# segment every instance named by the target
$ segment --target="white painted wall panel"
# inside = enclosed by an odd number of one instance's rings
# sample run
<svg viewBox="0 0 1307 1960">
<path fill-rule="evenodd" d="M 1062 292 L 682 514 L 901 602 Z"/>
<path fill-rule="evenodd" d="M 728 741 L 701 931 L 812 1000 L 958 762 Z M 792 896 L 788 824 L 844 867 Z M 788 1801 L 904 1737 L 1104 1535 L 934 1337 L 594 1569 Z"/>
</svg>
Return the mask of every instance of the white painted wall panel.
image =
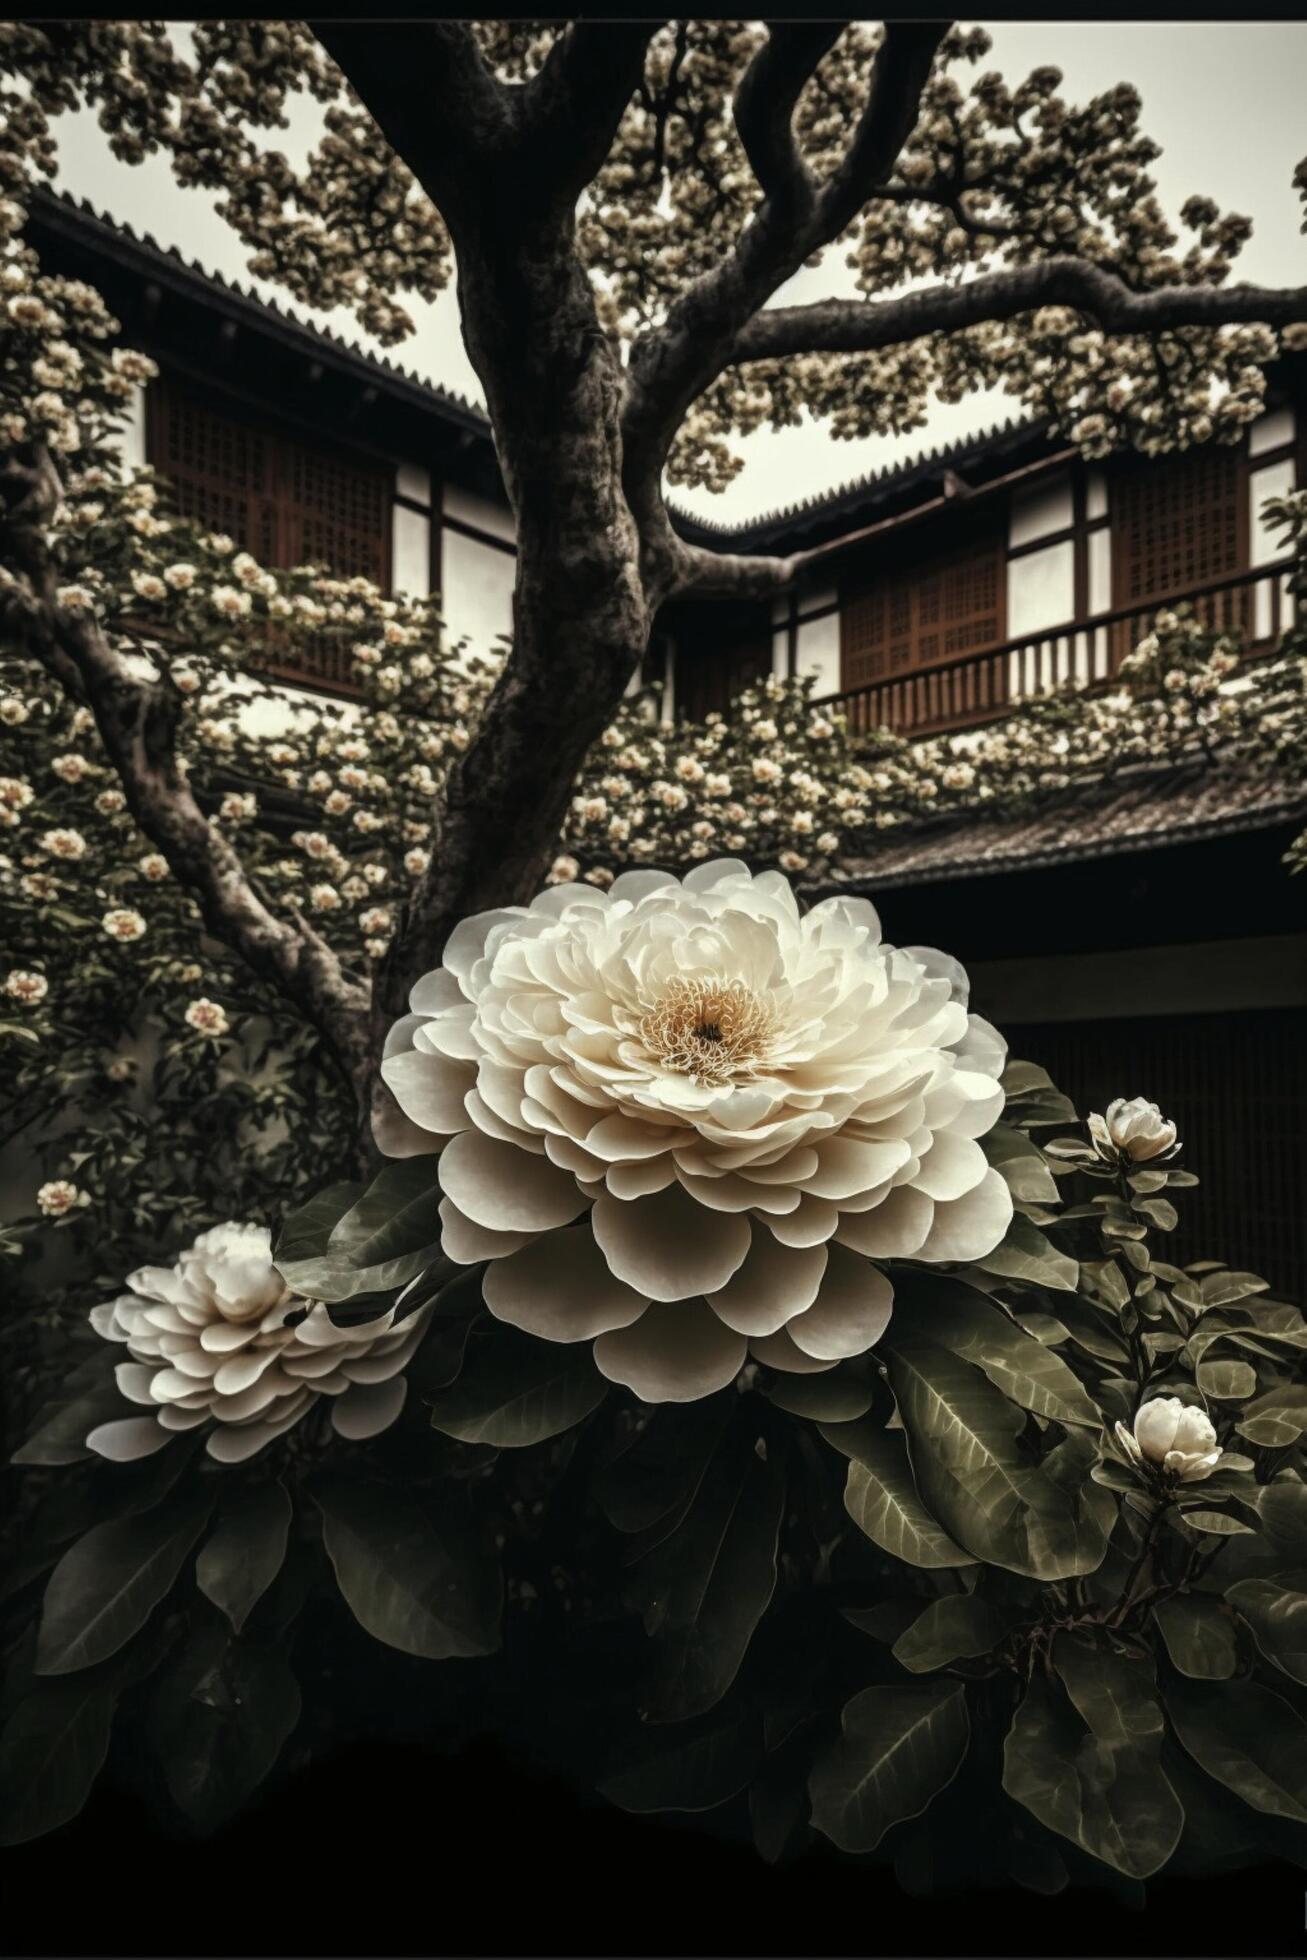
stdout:
<svg viewBox="0 0 1307 1960">
<path fill-rule="evenodd" d="M 1285 407 L 1270 412 L 1253 423 L 1249 431 L 1249 456 L 1255 457 L 1293 441 L 1295 429 L 1294 415 L 1291 408 Z"/>
<path fill-rule="evenodd" d="M 395 593 L 418 597 L 428 596 L 430 589 L 430 518 L 401 504 L 393 504 L 392 509 L 392 586 Z"/>
<path fill-rule="evenodd" d="M 431 479 L 429 470 L 411 463 L 401 462 L 397 465 L 396 484 L 396 494 L 429 508 L 431 503 Z"/>
<path fill-rule="evenodd" d="M 447 483 L 443 486 L 442 507 L 446 514 L 466 524 L 510 542 L 515 541 L 515 527 L 511 512 L 502 506 Z"/>
<path fill-rule="evenodd" d="M 815 694 L 819 696 L 837 692 L 840 687 L 840 638 L 838 614 L 829 614 L 825 618 L 800 623 L 798 628 L 797 671 L 800 675 L 813 674 L 816 678 Z"/>
<path fill-rule="evenodd" d="M 511 633 L 513 587 L 516 564 L 515 556 L 447 528 L 442 535 L 442 612 L 451 644 L 466 636 L 474 651 L 484 654 L 496 652 L 495 640 L 498 635 Z"/>
<path fill-rule="evenodd" d="M 133 468 L 144 468 L 147 462 L 145 388 L 138 383 L 133 389 L 130 399 L 126 405 L 121 437 L 121 458 L 123 474 L 127 476 Z"/>
<path fill-rule="evenodd" d="M 1283 497 L 1295 489 L 1295 470 L 1293 457 L 1286 457 L 1279 462 L 1251 471 L 1249 477 L 1249 531 L 1251 564 L 1256 567 L 1271 563 L 1284 554 L 1283 531 L 1278 536 L 1261 520 L 1261 509 L 1268 497 Z M 1257 640 L 1267 639 L 1272 629 L 1272 590 L 1270 581 L 1264 581 L 1255 588 L 1254 607 L 1254 635 Z M 1287 574 L 1281 581 L 1281 623 L 1286 627 L 1293 619 L 1293 602 Z"/>
<path fill-rule="evenodd" d="M 1073 520 L 1072 488 L 1069 474 L 1062 474 L 1052 479 L 1030 486 L 1014 495 L 1010 519 L 1009 546 L 1014 548 L 1069 528 Z"/>
<path fill-rule="evenodd" d="M 772 673 L 774 677 L 785 678 L 788 672 L 788 624 L 774 631 L 772 637 Z"/>
<path fill-rule="evenodd" d="M 1105 527 L 1089 534 L 1087 541 L 1088 579 L 1088 611 L 1093 614 L 1111 610 L 1111 537 L 1109 528 Z"/>
<path fill-rule="evenodd" d="M 1010 560 L 1008 564 L 1008 636 L 1013 639 L 1046 627 L 1065 623 L 1074 616 L 1074 546 L 1068 541 Z"/>
<path fill-rule="evenodd" d="M 1088 475 L 1086 490 L 1086 515 L 1090 521 L 1106 516 L 1108 508 L 1108 493 L 1105 473 L 1101 470 L 1091 470 Z"/>
</svg>

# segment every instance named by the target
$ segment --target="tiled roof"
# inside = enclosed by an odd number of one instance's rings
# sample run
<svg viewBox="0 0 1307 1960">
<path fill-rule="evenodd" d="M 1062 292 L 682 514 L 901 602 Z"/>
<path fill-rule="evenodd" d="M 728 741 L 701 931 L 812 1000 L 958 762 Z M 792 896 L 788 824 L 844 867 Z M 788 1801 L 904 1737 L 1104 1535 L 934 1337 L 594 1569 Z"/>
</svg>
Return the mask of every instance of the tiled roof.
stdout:
<svg viewBox="0 0 1307 1960">
<path fill-rule="evenodd" d="M 1035 812 L 979 818 L 974 813 L 895 832 L 868 858 L 847 863 L 839 879 L 821 889 L 866 892 L 1021 869 L 1032 870 L 1073 861 L 1200 841 L 1206 838 L 1307 819 L 1307 786 L 1246 772 L 1196 765 L 1160 772 L 1154 769 L 1117 777 L 1098 802 L 1086 801 L 1083 789 Z"/>
<path fill-rule="evenodd" d="M 485 411 L 453 391 L 434 384 L 396 362 L 366 350 L 327 327 L 303 319 L 289 307 L 264 298 L 223 275 L 208 270 L 196 260 L 187 260 L 177 248 L 161 246 L 149 233 L 138 234 L 131 225 L 96 210 L 87 200 L 38 188 L 31 200 L 36 220 L 58 229 L 70 216 L 77 231 L 107 246 L 119 257 L 125 244 L 135 257 L 214 288 L 245 309 L 253 309 L 310 343 L 316 343 L 364 368 L 382 383 L 420 391 L 436 411 L 476 425 L 490 441 L 490 423 Z"/>
<path fill-rule="evenodd" d="M 366 350 L 332 330 L 301 317 L 288 306 L 263 297 L 154 239 L 69 193 L 37 189 L 32 198 L 34 217 L 55 229 L 72 229 L 121 257 L 125 247 L 136 259 L 216 290 L 243 309 L 254 309 L 281 328 L 349 360 L 383 385 L 422 395 L 429 409 L 493 440 L 489 418 L 480 407 L 391 360 Z M 868 499 L 906 491 L 918 481 L 989 455 L 997 445 L 1040 438 L 1044 424 L 1010 419 L 1000 425 L 853 479 L 841 486 L 736 525 L 705 518 L 667 503 L 678 529 L 691 541 L 742 547 L 770 543 L 773 534 L 834 517 Z"/>
</svg>

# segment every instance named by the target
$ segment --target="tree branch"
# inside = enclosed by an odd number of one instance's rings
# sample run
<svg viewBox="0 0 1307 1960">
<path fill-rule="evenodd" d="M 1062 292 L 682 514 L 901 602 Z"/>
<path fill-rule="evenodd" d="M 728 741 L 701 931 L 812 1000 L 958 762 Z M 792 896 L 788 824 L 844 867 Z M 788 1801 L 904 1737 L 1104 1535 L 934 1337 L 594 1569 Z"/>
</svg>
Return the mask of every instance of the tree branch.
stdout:
<svg viewBox="0 0 1307 1960">
<path fill-rule="evenodd" d="M 1065 256 L 982 275 L 959 285 L 941 283 L 882 303 L 834 299 L 797 307 L 766 310 L 747 323 L 735 337 L 731 363 L 781 358 L 802 353 L 869 353 L 935 333 L 952 333 L 990 321 L 1004 321 L 1042 306 L 1062 305 L 1088 315 L 1105 332 L 1153 334 L 1169 329 L 1259 323 L 1277 327 L 1307 320 L 1307 287 L 1276 290 L 1244 285 L 1230 287 L 1172 286 L 1141 293 L 1090 261 Z"/>
<path fill-rule="evenodd" d="M 199 904 L 207 927 L 258 974 L 295 1004 L 322 1034 L 366 1108 L 368 988 L 346 977 L 336 953 L 305 920 L 294 928 L 273 915 L 251 886 L 236 851 L 202 813 L 176 759 L 176 735 L 182 700 L 167 677 L 143 680 L 92 617 L 72 613 L 58 602 L 56 577 L 43 536 L 62 494 L 58 476 L 47 450 L 35 447 L 28 462 L 11 455 L 0 477 L 0 504 L 7 561 L 21 574 L 4 589 L 10 626 L 69 694 L 89 704 L 134 818 Z"/>
<path fill-rule="evenodd" d="M 814 253 L 840 234 L 892 170 L 918 115 L 921 95 L 948 23 L 890 23 L 874 62 L 867 104 L 844 159 L 820 194 L 814 193 L 792 137 L 791 118 L 800 93 L 832 41 L 824 30 L 791 29 L 756 55 L 742 82 L 744 125 L 741 134 L 767 195 L 727 259 L 696 281 L 671 307 L 664 325 L 640 337 L 632 348 L 623 429 L 626 495 L 642 526 L 651 519 L 668 450 L 691 404 L 734 359 L 735 340 L 783 283 Z"/>
<path fill-rule="evenodd" d="M 519 91 L 514 107 L 522 169 L 547 181 L 552 195 L 574 203 L 604 163 L 624 114 L 641 81 L 647 49 L 661 21 L 573 21 L 551 49 L 539 73 Z"/>
</svg>

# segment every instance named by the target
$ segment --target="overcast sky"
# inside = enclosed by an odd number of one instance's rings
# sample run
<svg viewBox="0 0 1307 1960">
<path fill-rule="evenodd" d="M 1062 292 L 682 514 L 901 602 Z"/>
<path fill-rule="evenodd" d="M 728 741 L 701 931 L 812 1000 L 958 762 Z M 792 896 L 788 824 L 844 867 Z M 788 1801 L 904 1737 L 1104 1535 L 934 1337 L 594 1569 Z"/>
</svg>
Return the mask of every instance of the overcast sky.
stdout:
<svg viewBox="0 0 1307 1960">
<path fill-rule="evenodd" d="M 1063 69 L 1063 95 L 1073 104 L 1126 79 L 1143 95 L 1143 129 L 1163 150 L 1154 170 L 1164 207 L 1173 218 L 1186 196 L 1198 192 L 1254 219 L 1254 236 L 1235 266 L 1234 277 L 1271 285 L 1300 284 L 1307 275 L 1307 248 L 1290 178 L 1307 146 L 1304 81 L 1307 76 L 1307 22 L 1008 22 L 986 23 L 995 43 L 984 67 L 997 67 L 1011 85 L 1041 64 Z M 717 521 L 736 522 L 822 492 L 941 442 L 951 441 L 1019 411 L 1016 403 L 1000 395 L 976 395 L 957 405 L 934 404 L 926 427 L 905 437 L 835 442 L 819 424 L 781 432 L 760 431 L 743 444 L 747 467 L 723 496 L 677 490 L 675 501 Z M 99 209 L 285 306 L 284 294 L 245 272 L 246 250 L 215 213 L 210 194 L 178 188 L 166 162 L 155 159 L 133 168 L 114 159 L 91 113 L 59 121 L 59 187 L 89 199 Z M 312 317 L 478 402 L 480 390 L 461 343 L 453 286 L 431 306 L 404 296 L 417 328 L 413 336 L 393 350 L 380 349 L 343 313 Z M 777 296 L 779 304 L 856 291 L 836 252 L 816 271 L 803 273 Z M 277 142 L 294 161 L 312 139 L 314 109 L 308 104 Z"/>
</svg>

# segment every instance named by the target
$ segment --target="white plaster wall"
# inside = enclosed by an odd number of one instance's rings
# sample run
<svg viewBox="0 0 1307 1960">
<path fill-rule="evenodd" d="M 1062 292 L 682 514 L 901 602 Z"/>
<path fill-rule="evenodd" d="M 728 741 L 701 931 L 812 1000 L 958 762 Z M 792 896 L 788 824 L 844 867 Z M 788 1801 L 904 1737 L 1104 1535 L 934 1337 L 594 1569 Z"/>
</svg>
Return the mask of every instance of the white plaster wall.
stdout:
<svg viewBox="0 0 1307 1960">
<path fill-rule="evenodd" d="M 1008 561 L 1008 637 L 1015 639 L 1069 622 L 1074 616 L 1074 545 L 1070 540 Z M 1084 635 L 1065 635 L 1054 641 L 1016 651 L 1009 656 L 1009 691 L 1015 695 L 1026 695 L 1049 688 L 1083 670 Z"/>
<path fill-rule="evenodd" d="M 1282 497 L 1295 489 L 1295 470 L 1293 457 L 1287 457 L 1276 463 L 1251 471 L 1249 477 L 1249 519 L 1250 559 L 1253 567 L 1269 564 L 1284 554 L 1283 531 L 1277 536 L 1261 519 L 1261 508 L 1268 497 Z M 1270 636 L 1272 620 L 1272 590 L 1270 581 L 1264 581 L 1255 588 L 1254 613 L 1254 637 L 1259 640 Z M 1284 626 L 1293 619 L 1293 601 L 1287 574 L 1281 581 L 1281 621 Z M 1289 415 L 1289 434 L 1292 435 L 1292 419 Z"/>
<path fill-rule="evenodd" d="M 137 383 L 126 406 L 121 436 L 121 463 L 124 477 L 134 468 L 144 468 L 147 464 L 145 386 Z"/>
<path fill-rule="evenodd" d="M 772 673 L 774 677 L 785 678 L 788 672 L 788 623 L 772 633 Z"/>
<path fill-rule="evenodd" d="M 798 629 L 796 669 L 799 675 L 813 674 L 816 678 L 815 694 L 819 697 L 838 692 L 840 687 L 840 634 L 838 613 L 832 613 L 821 619 L 799 623 Z"/>
<path fill-rule="evenodd" d="M 430 509 L 431 501 L 431 479 L 429 470 L 416 464 L 401 462 L 397 465 L 396 484 L 396 494 Z"/>
<path fill-rule="evenodd" d="M 502 506 L 447 483 L 443 486 L 442 509 L 449 516 L 508 542 L 515 542 L 515 527 L 512 514 Z"/>
<path fill-rule="evenodd" d="M 430 591 L 430 548 L 431 526 L 430 517 L 397 502 L 392 507 L 392 586 L 395 593 L 424 598 Z"/>
<path fill-rule="evenodd" d="M 1072 486 L 1069 474 L 1061 474 L 1056 477 L 1030 486 L 1014 495 L 1010 517 L 1009 546 L 1015 548 L 1070 527 L 1073 520 Z"/>
<path fill-rule="evenodd" d="M 1295 425 L 1293 410 L 1287 406 L 1265 414 L 1252 424 L 1249 433 L 1249 456 L 1255 457 L 1293 441 Z"/>
<path fill-rule="evenodd" d="M 503 651 L 495 645 L 497 636 L 512 633 L 512 596 L 516 563 L 514 555 L 447 528 L 442 532 L 441 610 L 450 644 L 466 637 L 474 651 L 485 654 Z"/>
<path fill-rule="evenodd" d="M 1092 521 L 1107 515 L 1108 507 L 1108 497 L 1106 477 L 1102 470 L 1090 470 L 1088 477 L 1086 491 L 1086 516 Z"/>
</svg>

